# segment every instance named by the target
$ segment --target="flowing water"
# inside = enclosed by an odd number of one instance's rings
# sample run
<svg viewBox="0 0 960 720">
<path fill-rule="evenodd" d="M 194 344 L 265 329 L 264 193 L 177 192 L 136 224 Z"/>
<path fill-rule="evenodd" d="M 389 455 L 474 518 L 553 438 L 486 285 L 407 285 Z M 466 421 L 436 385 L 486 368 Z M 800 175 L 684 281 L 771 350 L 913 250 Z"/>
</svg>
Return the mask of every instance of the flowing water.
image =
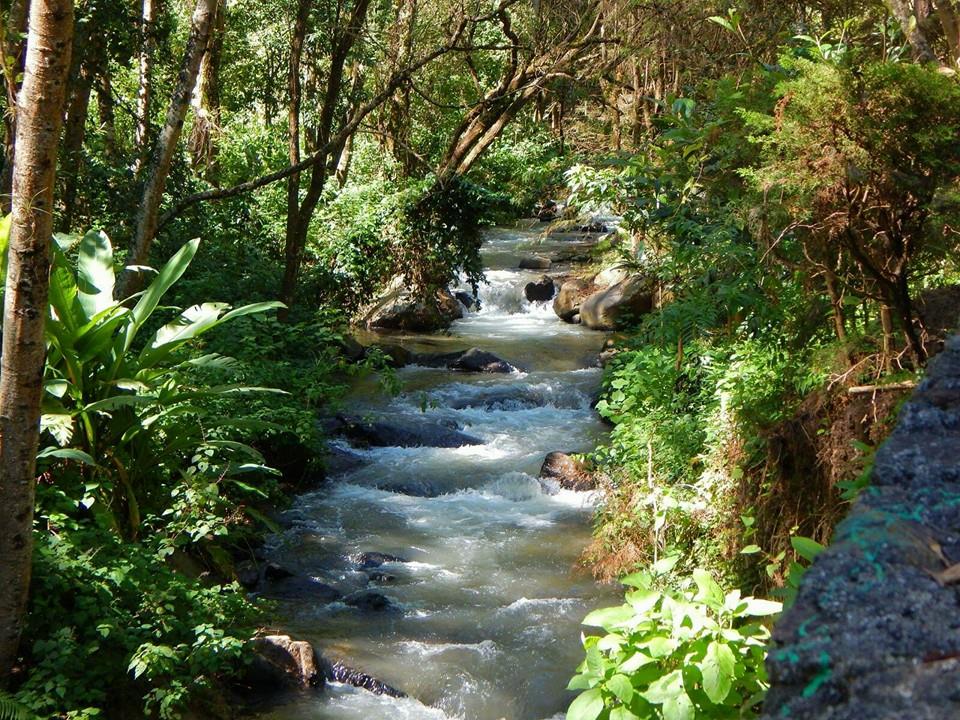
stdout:
<svg viewBox="0 0 960 720">
<path fill-rule="evenodd" d="M 339 659 L 405 692 L 411 697 L 397 700 L 335 683 L 324 692 L 298 695 L 262 717 L 271 719 L 318 718 L 345 720 L 403 719 L 532 720 L 560 717 L 573 696 L 564 687 L 581 658 L 580 620 L 590 609 L 615 602 L 613 589 L 599 586 L 576 563 L 589 539 L 593 497 L 541 484 L 536 477 L 544 456 L 552 450 L 590 451 L 605 432 L 591 407 L 602 372 L 594 365 L 605 336 L 559 321 L 548 303 L 527 303 L 522 287 L 543 273 L 515 269 L 536 238 L 535 232 L 499 229 L 487 232 L 483 253 L 489 281 L 480 287 L 481 310 L 467 315 L 444 334 L 387 338 L 417 352 L 447 352 L 481 346 L 522 369 L 518 374 L 478 375 L 414 366 L 398 371 L 403 393 L 390 399 L 361 383 L 348 403 L 349 413 L 416 424 L 427 418 L 461 428 L 484 443 L 455 449 L 386 447 L 359 451 L 367 464 L 298 499 L 285 518 L 288 529 L 271 541 L 270 556 L 291 570 L 315 577 L 347 593 L 369 587 L 389 597 L 396 610 L 365 613 L 339 602 L 326 606 L 290 603 L 282 607 L 285 632 L 313 642 L 327 658 Z M 410 562 L 389 563 L 377 569 L 392 578 L 373 584 L 350 557 L 366 551 L 390 553 Z M 413 487 L 419 495 L 392 491 Z M 564 244 L 559 240 L 537 252 Z"/>
</svg>

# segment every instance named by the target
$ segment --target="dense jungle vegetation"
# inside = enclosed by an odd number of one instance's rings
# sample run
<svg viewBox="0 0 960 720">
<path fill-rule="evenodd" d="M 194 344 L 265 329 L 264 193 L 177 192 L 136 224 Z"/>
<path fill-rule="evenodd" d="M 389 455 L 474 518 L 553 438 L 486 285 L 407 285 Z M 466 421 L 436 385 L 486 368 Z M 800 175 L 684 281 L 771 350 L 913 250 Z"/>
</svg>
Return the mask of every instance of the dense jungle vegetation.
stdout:
<svg viewBox="0 0 960 720">
<path fill-rule="evenodd" d="M 619 229 L 594 252 L 595 269 L 616 265 L 647 278 L 656 307 L 617 330 L 597 410 L 613 425 L 609 441 L 587 460 L 601 483 L 602 501 L 585 562 L 601 580 L 626 583 L 626 605 L 592 613 L 584 663 L 572 681 L 571 719 L 754 717 L 763 701 L 766 624 L 864 482 L 873 450 L 891 428 L 896 408 L 956 320 L 960 202 L 960 5 L 954 0 L 825 0 L 821 2 L 581 0 L 197 0 L 186 2 L 95 0 L 10 0 L 4 5 L 4 145 L 0 271 L 6 276 L 0 390 L 0 688 L 0 718 L 211 717 L 270 605 L 246 597 L 236 567 L 274 526 L 270 513 L 306 478 L 324 473 L 325 445 L 319 414 L 335 408 L 352 378 L 378 372 L 386 393 L 395 384 L 388 357 L 374 351 L 358 357 L 349 324 L 397 277 L 428 307 L 454 279 L 481 280 L 478 228 L 531 215 L 539 202 L 561 201 L 569 221 L 599 211 L 623 217 Z"/>
</svg>

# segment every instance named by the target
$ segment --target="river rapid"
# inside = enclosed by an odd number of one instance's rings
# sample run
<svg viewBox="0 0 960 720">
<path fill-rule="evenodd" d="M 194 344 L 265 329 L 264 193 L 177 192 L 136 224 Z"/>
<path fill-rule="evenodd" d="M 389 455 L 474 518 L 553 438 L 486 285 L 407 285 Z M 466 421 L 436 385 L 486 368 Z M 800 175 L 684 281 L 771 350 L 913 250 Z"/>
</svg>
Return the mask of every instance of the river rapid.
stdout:
<svg viewBox="0 0 960 720">
<path fill-rule="evenodd" d="M 499 229 L 486 231 L 483 253 L 488 282 L 480 286 L 481 310 L 467 314 L 444 334 L 383 337 L 416 352 L 447 352 L 480 346 L 517 366 L 522 372 L 500 375 L 463 373 L 413 365 L 398 371 L 402 394 L 391 398 L 376 391 L 372 381 L 359 383 L 346 403 L 350 415 L 418 423 L 427 418 L 461 428 L 484 443 L 452 449 L 383 447 L 357 451 L 366 462 L 297 500 L 283 518 L 285 531 L 271 538 L 267 554 L 286 568 L 331 584 L 347 594 L 373 588 L 391 600 L 392 611 L 361 611 L 345 604 L 283 603 L 279 611 L 284 632 L 312 642 L 324 656 L 347 663 L 409 694 L 397 700 L 334 682 L 322 693 L 297 694 L 259 717 L 265 720 L 321 719 L 350 720 L 404 719 L 537 720 L 560 717 L 574 695 L 564 689 L 581 658 L 580 621 L 590 609 L 618 602 L 615 589 L 598 585 L 576 562 L 589 541 L 594 497 L 542 484 L 536 476 L 548 451 L 590 451 L 606 433 L 591 406 L 602 376 L 595 360 L 606 336 L 559 320 L 548 303 L 529 303 L 523 296 L 524 285 L 544 273 L 517 269 L 521 256 L 558 250 L 570 241 L 538 241 L 535 230 Z M 376 551 L 406 559 L 380 566 L 375 580 L 356 566 L 357 553 Z"/>
</svg>

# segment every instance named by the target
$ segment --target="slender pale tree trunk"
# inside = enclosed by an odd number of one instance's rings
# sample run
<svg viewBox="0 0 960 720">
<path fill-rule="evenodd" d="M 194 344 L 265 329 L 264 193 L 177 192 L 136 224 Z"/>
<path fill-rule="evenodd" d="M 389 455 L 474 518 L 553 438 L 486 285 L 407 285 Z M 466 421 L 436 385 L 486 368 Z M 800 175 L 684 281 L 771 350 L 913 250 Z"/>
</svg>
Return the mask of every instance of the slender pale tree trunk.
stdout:
<svg viewBox="0 0 960 720">
<path fill-rule="evenodd" d="M 206 48 L 209 34 L 218 0 L 197 0 L 192 19 L 190 32 L 183 56 L 181 66 L 168 109 L 164 125 L 154 145 L 150 160 L 141 173 L 143 180 L 143 192 L 135 220 L 136 226 L 127 262 L 132 265 L 146 265 L 152 242 L 156 234 L 158 213 L 174 153 L 181 135 L 184 121 L 196 81 L 202 56 Z M 117 287 L 117 297 L 124 298 L 139 288 L 141 274 L 127 271 Z"/>
<path fill-rule="evenodd" d="M 5 38 L 2 49 L 3 57 L 11 60 L 10 65 L 5 70 L 4 82 L 9 112 L 5 113 L 3 118 L 4 132 L 4 162 L 2 174 L 0 174 L 0 209 L 5 214 L 10 213 L 16 132 L 16 106 L 24 60 L 24 46 L 22 37 L 26 30 L 29 7 L 29 0 L 13 0 L 7 15 L 5 31 Z"/>
<path fill-rule="evenodd" d="M 204 177 L 215 186 L 218 172 L 217 160 L 218 150 L 218 140 L 221 122 L 220 72 L 225 27 L 226 11 L 225 4 L 221 2 L 217 10 L 205 53 L 201 62 L 197 83 L 193 98 L 194 120 L 190 141 L 190 145 L 194 167 L 203 169 Z"/>
<path fill-rule="evenodd" d="M 8 676 L 15 663 L 26 607 L 31 571 L 33 511 L 35 488 L 35 459 L 39 437 L 39 423 L 45 353 L 44 330 L 49 283 L 50 247 L 53 222 L 53 197 L 58 140 L 62 124 L 73 29 L 73 0 L 32 0 L 24 82 L 18 97 L 16 150 L 13 183 L 12 221 L 4 304 L 2 352 L 0 378 L 0 683 Z"/>
<path fill-rule="evenodd" d="M 936 12 L 944 33 L 952 63 L 955 69 L 960 63 L 960 0 L 936 0 L 935 5 Z"/>
<path fill-rule="evenodd" d="M 74 36 L 71 84 L 64 128 L 62 162 L 59 172 L 63 185 L 59 229 L 65 232 L 70 230 L 75 216 L 79 182 L 83 156 L 83 147 L 88 111 L 96 73 L 102 69 L 105 49 L 102 37 L 97 35 L 89 36 L 80 30 Z"/>
<path fill-rule="evenodd" d="M 887 7 L 899 23 L 913 51 L 914 57 L 918 62 L 936 62 L 937 58 L 932 50 L 923 28 L 924 17 L 918 17 L 916 6 L 911 0 L 886 0 Z"/>
<path fill-rule="evenodd" d="M 330 158 L 335 162 L 339 160 L 342 144 L 335 148 L 331 147 L 331 140 L 338 108 L 342 99 L 344 83 L 344 69 L 348 56 L 359 38 L 366 21 L 370 0 L 356 0 L 350 16 L 342 30 L 337 34 L 331 54 L 326 86 L 320 106 L 319 118 L 316 128 L 316 147 L 322 150 L 323 156 L 312 168 L 309 183 L 302 199 L 298 201 L 294 196 L 292 186 L 288 184 L 288 205 L 284 252 L 285 262 L 280 291 L 280 299 L 288 307 L 277 314 L 280 319 L 286 320 L 296 297 L 296 289 L 311 219 L 320 200 L 326 180 L 331 171 Z M 291 101 L 290 116 L 290 149 L 292 161 L 295 149 L 299 158 L 299 132 L 293 133 L 293 125 L 299 126 L 299 101 L 298 97 L 296 115 Z M 299 172 L 297 176 L 297 189 L 299 198 Z"/>
<path fill-rule="evenodd" d="M 157 48 L 157 19 L 160 0 L 143 0 L 141 22 L 141 42 L 138 62 L 139 68 L 139 81 L 137 95 L 137 112 L 135 134 L 136 157 L 134 163 L 134 171 L 138 172 L 146 162 L 150 151 L 151 131 L 151 117 L 153 98 L 153 85 L 154 67 Z"/>
<path fill-rule="evenodd" d="M 114 160 L 118 154 L 114 105 L 111 77 L 109 63 L 105 62 L 102 75 L 96 87 L 99 121 L 102 129 L 105 153 L 109 160 Z"/>
</svg>

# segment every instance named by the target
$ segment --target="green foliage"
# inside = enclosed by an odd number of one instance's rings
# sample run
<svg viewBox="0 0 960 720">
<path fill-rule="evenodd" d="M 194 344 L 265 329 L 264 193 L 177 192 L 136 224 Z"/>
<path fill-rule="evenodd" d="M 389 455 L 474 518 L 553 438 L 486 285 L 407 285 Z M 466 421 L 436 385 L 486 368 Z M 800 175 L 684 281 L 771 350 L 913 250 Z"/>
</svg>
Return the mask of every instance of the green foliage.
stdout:
<svg viewBox="0 0 960 720">
<path fill-rule="evenodd" d="M 135 538 L 146 515 L 167 508 L 169 478 L 183 474 L 188 481 L 198 473 L 217 473 L 225 484 L 241 475 L 263 469 L 262 459 L 253 449 L 229 440 L 229 430 L 236 422 L 210 413 L 204 403 L 220 396 L 264 390 L 231 384 L 204 386 L 189 382 L 195 369 L 228 368 L 232 360 L 216 354 L 191 356 L 181 351 L 205 333 L 236 318 L 273 310 L 278 302 L 257 303 L 233 309 L 222 303 L 205 303 L 188 308 L 140 342 L 139 334 L 157 321 L 153 318 L 164 295 L 186 270 L 197 250 L 198 240 L 185 245 L 164 266 L 131 308 L 113 299 L 114 275 L 112 248 L 105 234 L 91 231 L 80 240 L 74 272 L 63 247 L 55 247 L 50 296 L 51 316 L 46 325 L 48 349 L 41 428 L 51 442 L 39 455 L 41 468 L 68 463 L 69 471 L 59 470 L 55 495 L 93 513 L 103 527 Z M 71 238 L 61 239 L 68 249 Z"/>
<path fill-rule="evenodd" d="M 12 696 L 0 689 L 0 720 L 34 720 L 36 716 L 20 703 Z"/>
<path fill-rule="evenodd" d="M 584 620 L 585 625 L 602 628 L 605 634 L 585 636 L 583 640 L 586 657 L 567 689 L 583 691 L 568 708 L 567 720 L 625 720 L 662 718 L 666 720 L 753 717 L 767 685 L 763 664 L 768 627 L 755 619 L 778 614 L 780 603 L 742 596 L 738 590 L 724 592 L 708 571 L 696 569 L 681 588 L 664 587 L 654 574 L 639 571 L 621 580 L 629 588 L 623 605 L 592 611 Z M 653 566 L 654 573 L 669 566 L 669 562 Z"/>
<path fill-rule="evenodd" d="M 208 688 L 215 677 L 235 670 L 257 614 L 237 585 L 202 585 L 158 561 L 159 542 L 123 543 L 114 535 L 50 514 L 42 519 L 57 533 L 37 533 L 32 603 L 27 632 L 31 670 L 15 699 L 40 717 L 65 716 L 78 719 L 101 717 L 111 705 L 139 703 L 145 715 L 177 719 L 186 702 Z"/>
<path fill-rule="evenodd" d="M 235 671 L 257 612 L 238 585 L 221 581 L 200 583 L 193 575 L 204 571 L 219 579 L 232 577 L 231 532 L 259 516 L 254 506 L 269 495 L 268 470 L 258 452 L 235 438 L 241 433 L 272 426 L 253 417 L 232 419 L 219 410 L 238 396 L 263 395 L 267 390 L 224 381 L 238 363 L 224 354 L 198 352 L 199 339 L 226 324 L 260 317 L 280 305 L 267 301 L 231 308 L 222 302 L 194 305 L 165 321 L 164 297 L 185 273 L 199 246 L 195 240 L 176 252 L 141 293 L 124 304 L 114 300 L 114 257 L 107 235 L 93 231 L 80 238 L 59 236 L 53 250 L 42 424 L 44 446 L 38 454 L 37 529 L 26 653 L 30 671 L 16 693 L 16 701 L 40 717 L 94 718 L 104 715 L 113 704 L 140 706 L 145 715 L 174 718 L 222 675 Z"/>
</svg>

